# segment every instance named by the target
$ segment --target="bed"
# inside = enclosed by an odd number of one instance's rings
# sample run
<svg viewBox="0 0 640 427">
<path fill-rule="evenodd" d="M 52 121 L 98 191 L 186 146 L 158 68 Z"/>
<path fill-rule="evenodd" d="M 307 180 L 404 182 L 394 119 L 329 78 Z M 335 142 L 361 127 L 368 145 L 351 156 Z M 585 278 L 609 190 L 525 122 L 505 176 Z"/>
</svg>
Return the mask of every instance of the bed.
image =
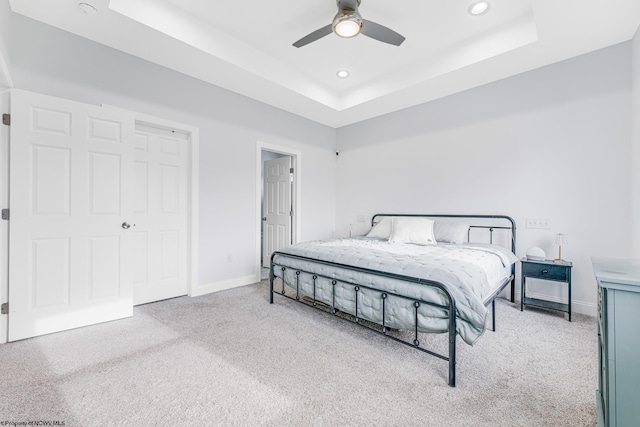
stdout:
<svg viewBox="0 0 640 427">
<path fill-rule="evenodd" d="M 335 315 L 444 360 L 449 364 L 449 385 L 455 387 L 456 338 L 458 334 L 465 343 L 472 345 L 483 335 L 491 313 L 492 331 L 496 328 L 495 298 L 510 284 L 510 299 L 514 301 L 515 273 L 515 245 L 516 227 L 513 219 L 504 215 L 376 214 L 371 220 L 372 229 L 364 236 L 299 243 L 272 254 L 270 269 L 270 304 L 276 295 L 280 295 Z M 424 333 L 448 333 L 448 354 L 442 354 L 421 345 L 419 337 Z M 390 331 L 411 331 L 410 338 Z"/>
</svg>

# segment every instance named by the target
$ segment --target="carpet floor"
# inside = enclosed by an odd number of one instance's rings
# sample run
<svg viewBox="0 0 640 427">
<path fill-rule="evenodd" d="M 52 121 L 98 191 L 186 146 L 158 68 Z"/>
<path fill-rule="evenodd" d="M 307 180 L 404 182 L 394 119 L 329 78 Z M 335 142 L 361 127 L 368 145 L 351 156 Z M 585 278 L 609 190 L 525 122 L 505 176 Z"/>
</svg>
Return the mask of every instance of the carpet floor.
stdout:
<svg viewBox="0 0 640 427">
<path fill-rule="evenodd" d="M 472 348 L 458 339 L 457 387 L 447 386 L 448 371 L 446 362 L 379 336 L 363 328 L 278 296 L 272 306 L 268 302 L 268 282 L 264 282 L 196 298 L 182 297 L 136 307 L 132 318 L 0 345 L 0 371 L 5 385 L 0 390 L 0 420 L 9 422 L 56 421 L 67 426 L 148 425 L 283 426 L 596 426 L 595 393 L 597 386 L 597 328 L 595 318 L 574 314 L 572 323 L 559 313 L 530 309 L 520 312 L 519 305 L 497 299 L 497 332 L 487 331 Z M 446 349 L 447 335 L 421 335 L 426 346 L 441 350 Z"/>
</svg>

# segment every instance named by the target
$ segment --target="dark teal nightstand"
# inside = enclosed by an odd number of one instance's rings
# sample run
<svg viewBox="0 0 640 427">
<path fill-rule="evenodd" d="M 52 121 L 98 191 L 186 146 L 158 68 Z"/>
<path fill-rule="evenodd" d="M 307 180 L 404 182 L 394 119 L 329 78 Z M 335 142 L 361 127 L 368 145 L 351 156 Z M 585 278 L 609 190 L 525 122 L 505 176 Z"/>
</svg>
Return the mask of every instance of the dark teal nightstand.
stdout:
<svg viewBox="0 0 640 427">
<path fill-rule="evenodd" d="M 535 306 L 569 313 L 568 314 L 568 320 L 571 321 L 571 275 L 572 263 L 567 261 L 556 261 L 550 260 L 536 261 L 523 258 L 521 261 L 521 312 L 525 305 Z M 526 297 L 526 277 L 544 280 L 559 282 L 564 282 L 567 284 L 568 299 L 568 304 L 559 303 L 540 299 Z"/>
</svg>

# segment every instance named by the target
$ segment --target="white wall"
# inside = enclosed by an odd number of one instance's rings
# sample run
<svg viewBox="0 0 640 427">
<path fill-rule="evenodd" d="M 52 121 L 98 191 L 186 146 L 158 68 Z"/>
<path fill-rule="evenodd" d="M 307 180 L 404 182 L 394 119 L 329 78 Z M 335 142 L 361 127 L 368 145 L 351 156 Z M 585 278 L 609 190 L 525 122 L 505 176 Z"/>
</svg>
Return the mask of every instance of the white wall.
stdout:
<svg viewBox="0 0 640 427">
<path fill-rule="evenodd" d="M 573 303 L 576 311 L 595 314 L 596 286 L 590 261 L 592 255 L 629 256 L 630 195 L 631 45 L 626 43 L 546 67 L 429 103 L 339 129 L 337 133 L 337 148 L 340 152 L 337 170 L 337 230 L 345 236 L 350 222 L 360 234 L 367 230 L 369 224 L 356 222 L 357 215 L 369 216 L 378 212 L 497 214 L 511 215 L 518 225 L 517 256 L 524 256 L 529 246 L 540 246 L 552 259 L 558 254 L 551 238 L 555 232 L 567 233 L 569 245 L 563 249 L 563 257 L 574 262 Z M 565 287 L 536 281 L 530 291 L 558 301 L 566 300 Z M 551 220 L 551 230 L 526 229 L 525 218 L 547 218 Z"/>
<path fill-rule="evenodd" d="M 334 197 L 335 181 L 335 130 L 131 56 L 20 16 L 12 14 L 13 31 L 11 35 L 12 75 L 17 88 L 94 104 L 108 104 L 198 127 L 200 131 L 200 190 L 199 281 L 201 285 L 247 284 L 259 272 L 256 243 L 260 230 L 255 228 L 260 212 L 256 210 L 257 174 L 256 148 L 258 141 L 291 148 L 302 153 L 302 185 L 301 240 L 331 237 L 334 233 L 335 209 Z"/>
<path fill-rule="evenodd" d="M 635 258 L 640 258 L 640 28 L 636 33 L 632 43 L 632 144 L 632 155 L 630 155 L 632 176 L 631 187 L 631 194 L 630 198 L 632 205 L 631 215 L 632 221 L 631 233 L 632 237 L 632 249 L 631 256 Z"/>
<path fill-rule="evenodd" d="M 12 86 L 12 80 L 10 74 L 10 67 L 11 63 L 10 58 L 10 54 L 8 45 L 9 35 L 11 27 L 10 16 L 10 10 L 9 1 L 1 0 L 0 3 L 0 90 L 8 88 Z"/>
</svg>

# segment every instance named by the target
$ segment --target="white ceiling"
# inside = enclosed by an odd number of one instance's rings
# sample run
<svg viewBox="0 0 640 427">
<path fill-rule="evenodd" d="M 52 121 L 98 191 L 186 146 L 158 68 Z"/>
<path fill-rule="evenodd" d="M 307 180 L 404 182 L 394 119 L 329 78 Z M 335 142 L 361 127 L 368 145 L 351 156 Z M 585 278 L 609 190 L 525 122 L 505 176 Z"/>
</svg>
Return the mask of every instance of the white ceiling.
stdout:
<svg viewBox="0 0 640 427">
<path fill-rule="evenodd" d="M 363 0 L 359 10 L 363 18 L 387 26 L 407 38 L 398 48 L 361 35 L 346 40 L 332 34 L 299 49 L 291 44 L 309 33 L 330 23 L 338 9 L 334 0 L 247 0 L 243 1 L 201 0 L 9 0 L 13 11 L 81 36 L 335 128 L 425 102 L 631 39 L 640 24 L 640 0 L 489 0 L 492 9 L 484 16 L 471 16 L 467 11 L 473 0 Z M 91 3 L 98 11 L 97 15 L 84 14 L 78 6 L 79 2 Z M 349 69 L 351 76 L 340 80 L 335 73 L 340 69 Z"/>
</svg>

